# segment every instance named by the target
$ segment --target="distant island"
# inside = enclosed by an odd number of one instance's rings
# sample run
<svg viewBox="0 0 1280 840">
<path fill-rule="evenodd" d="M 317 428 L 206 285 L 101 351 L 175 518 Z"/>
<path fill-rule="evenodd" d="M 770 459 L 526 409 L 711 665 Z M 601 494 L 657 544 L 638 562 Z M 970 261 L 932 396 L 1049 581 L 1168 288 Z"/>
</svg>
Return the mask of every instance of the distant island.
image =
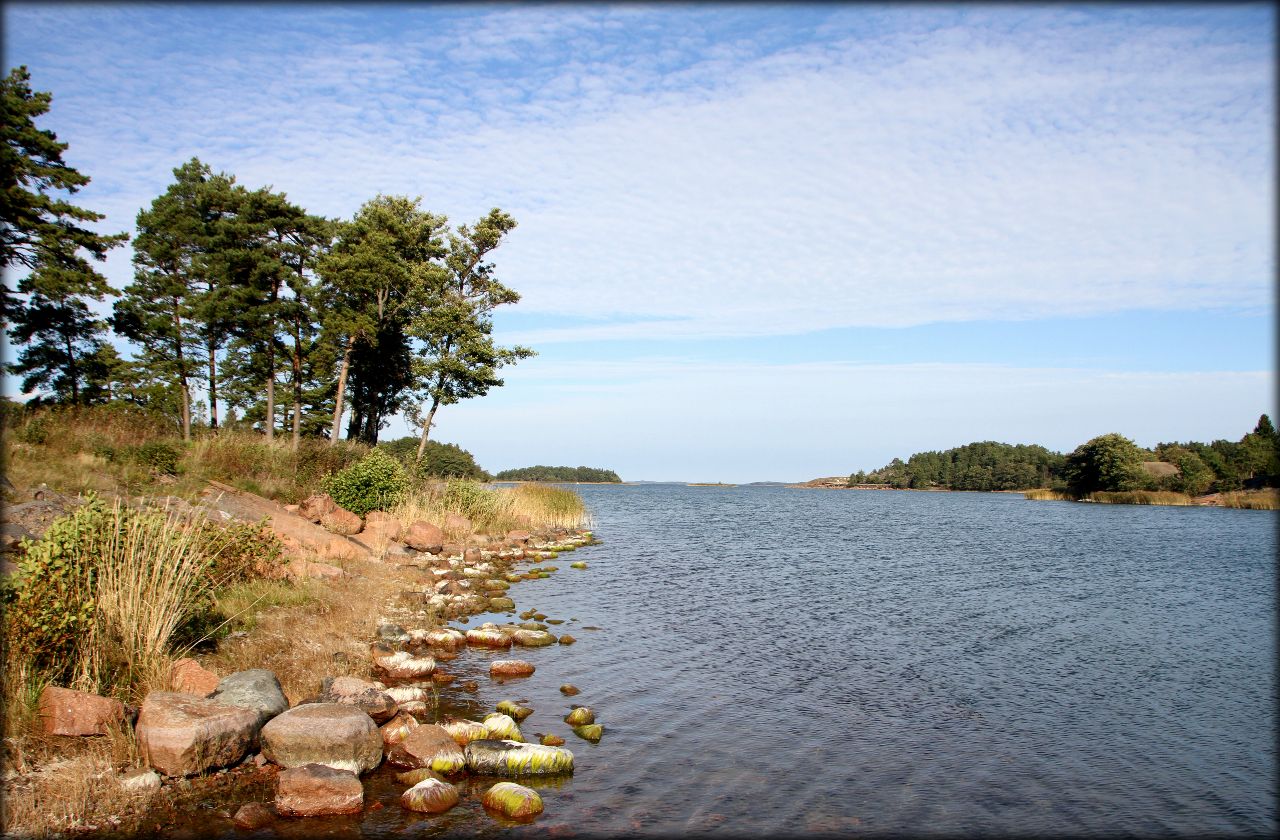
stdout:
<svg viewBox="0 0 1280 840">
<path fill-rule="evenodd" d="M 530 467 L 506 470 L 497 473 L 494 478 L 499 481 L 567 482 L 572 483 L 622 483 L 621 479 L 615 471 L 581 466 L 577 467 L 536 465 Z"/>
</svg>

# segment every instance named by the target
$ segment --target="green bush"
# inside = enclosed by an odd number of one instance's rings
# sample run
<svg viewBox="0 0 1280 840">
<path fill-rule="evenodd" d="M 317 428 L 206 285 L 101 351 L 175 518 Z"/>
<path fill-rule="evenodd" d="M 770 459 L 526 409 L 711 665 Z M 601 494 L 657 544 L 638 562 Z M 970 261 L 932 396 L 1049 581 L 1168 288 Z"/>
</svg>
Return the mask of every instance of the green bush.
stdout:
<svg viewBox="0 0 1280 840">
<path fill-rule="evenodd" d="M 181 451 L 173 445 L 158 441 L 149 441 L 133 449 L 131 453 L 132 459 L 137 463 L 149 467 L 159 474 L 166 475 L 176 475 L 179 470 L 179 463 L 182 457 Z"/>
<path fill-rule="evenodd" d="M 325 479 L 323 483 L 324 490 L 342 507 L 362 517 L 372 510 L 384 510 L 399 501 L 409 487 L 410 480 L 401 462 L 376 447 L 358 462 Z"/>
<path fill-rule="evenodd" d="M 78 643 L 91 629 L 95 617 L 94 579 L 113 520 L 110 511 L 100 498 L 92 496 L 70 514 L 53 521 L 42 538 L 37 541 L 23 539 L 19 545 L 18 573 L 0 582 L 0 595 L 5 605 L 4 639 L 7 657 L 26 659 L 39 669 L 61 670 L 61 666 L 71 661 Z"/>
<path fill-rule="evenodd" d="M 456 511 L 477 524 L 486 523 L 502 513 L 505 506 L 505 498 L 495 491 L 486 490 L 475 482 L 458 479 L 452 479 L 447 482 L 443 497 L 443 502 L 446 509 Z"/>
</svg>

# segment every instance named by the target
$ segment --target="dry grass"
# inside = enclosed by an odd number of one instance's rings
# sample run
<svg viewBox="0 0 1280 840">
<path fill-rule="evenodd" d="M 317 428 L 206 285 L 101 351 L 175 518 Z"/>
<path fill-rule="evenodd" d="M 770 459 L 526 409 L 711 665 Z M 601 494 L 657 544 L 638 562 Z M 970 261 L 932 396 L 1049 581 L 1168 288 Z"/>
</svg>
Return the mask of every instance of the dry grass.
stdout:
<svg viewBox="0 0 1280 840">
<path fill-rule="evenodd" d="M 589 524 L 589 514 L 581 498 L 573 491 L 563 488 L 532 483 L 488 490 L 473 482 L 454 480 L 443 484 L 429 484 L 410 493 L 387 512 L 406 526 L 416 521 L 426 521 L 441 526 L 448 540 L 465 541 L 478 533 L 500 535 L 512 530 L 529 530 L 582 527 Z M 450 514 L 457 514 L 467 518 L 473 527 L 469 529 L 447 528 L 445 524 Z"/>
<path fill-rule="evenodd" d="M 1169 491 L 1100 491 L 1089 494 L 1087 499 L 1094 502 L 1108 504 L 1152 505 L 1179 506 L 1191 506 L 1196 505 L 1195 500 L 1187 494 Z"/>
<path fill-rule="evenodd" d="M 422 606 L 412 607 L 400 603 L 399 594 L 406 590 L 423 590 L 424 579 L 420 571 L 374 561 L 345 561 L 348 576 L 338 581 L 305 580 L 295 585 L 297 595 L 286 595 L 288 584 L 261 585 L 267 596 L 246 612 L 253 630 L 247 636 L 222 641 L 216 653 L 198 659 L 207 667 L 221 675 L 251 668 L 265 668 L 275 672 L 291 705 L 318 692 L 323 677 L 349 675 L 370 678 L 369 643 L 375 639 L 378 623 L 388 619 L 409 628 L 431 628 L 440 624 L 432 612 Z M 237 595 L 242 605 L 253 602 L 251 593 Z"/>
<path fill-rule="evenodd" d="M 1218 501 L 1221 507 L 1257 510 L 1275 510 L 1280 509 L 1280 489 L 1271 488 L 1262 490 L 1224 493 L 1219 496 Z"/>
<path fill-rule="evenodd" d="M 1024 498 L 1030 500 L 1054 500 L 1071 501 L 1075 499 L 1071 494 L 1061 491 L 1044 488 L 1038 488 L 1024 491 Z"/>
</svg>

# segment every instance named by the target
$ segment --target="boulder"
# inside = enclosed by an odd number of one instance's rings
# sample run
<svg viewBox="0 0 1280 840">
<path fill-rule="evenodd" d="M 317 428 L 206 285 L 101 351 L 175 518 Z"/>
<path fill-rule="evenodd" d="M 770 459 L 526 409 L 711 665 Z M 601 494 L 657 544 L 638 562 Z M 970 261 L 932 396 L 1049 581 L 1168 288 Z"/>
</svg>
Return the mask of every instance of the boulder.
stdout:
<svg viewBox="0 0 1280 840">
<path fill-rule="evenodd" d="M 459 746 L 465 746 L 469 741 L 493 738 L 492 734 L 484 723 L 466 719 L 447 718 L 441 725 L 451 736 Z"/>
<path fill-rule="evenodd" d="M 490 675 L 501 677 L 519 677 L 528 676 L 534 673 L 535 667 L 532 663 L 522 660 L 496 660 L 490 663 Z"/>
<path fill-rule="evenodd" d="M 571 726 L 579 726 L 594 723 L 595 719 L 593 710 L 585 706 L 574 706 L 570 712 L 564 717 L 565 722 Z"/>
<path fill-rule="evenodd" d="M 219 681 L 216 688 L 209 698 L 218 702 L 256 711 L 259 717 L 259 728 L 269 720 L 289 708 L 289 703 L 275 674 L 268 669 L 250 669 L 233 673 Z"/>
<path fill-rule="evenodd" d="M 398 651 L 389 655 L 373 655 L 373 669 L 380 675 L 390 680 L 415 680 L 429 677 L 436 667 L 436 661 L 431 656 L 416 657 L 406 651 Z"/>
<path fill-rule="evenodd" d="M 357 774 L 376 768 L 381 761 L 383 749 L 382 736 L 372 718 L 356 706 L 336 703 L 314 703 L 296 706 L 269 721 L 261 730 L 262 753 L 269 760 L 288 769 L 314 763 Z"/>
<path fill-rule="evenodd" d="M 490 611 L 495 612 L 512 611 L 516 607 L 514 602 L 510 597 L 495 597 L 489 598 L 487 607 Z"/>
<path fill-rule="evenodd" d="M 581 692 L 577 687 L 571 684 L 562 684 L 559 689 L 561 693 L 567 696 L 573 696 Z"/>
<path fill-rule="evenodd" d="M 566 743 L 564 738 L 551 734 L 545 734 L 540 737 L 540 744 L 548 746 L 562 746 Z"/>
<path fill-rule="evenodd" d="M 401 540 L 411 548 L 418 551 L 436 554 L 440 553 L 443 547 L 444 539 L 443 533 L 439 527 L 424 521 L 416 521 L 401 533 Z"/>
<path fill-rule="evenodd" d="M 327 530 L 333 533 L 346 536 L 360 533 L 364 523 L 357 514 L 340 507 L 334 509 L 321 517 L 320 524 Z"/>
<path fill-rule="evenodd" d="M 593 743 L 597 743 L 601 739 L 603 732 L 603 727 L 599 724 L 588 724 L 571 727 L 574 734 Z"/>
<path fill-rule="evenodd" d="M 394 718 L 398 710 L 397 701 L 385 691 L 385 687 L 380 683 L 371 682 L 354 677 L 327 677 L 322 682 L 320 695 L 315 699 L 320 703 L 335 703 L 355 706 L 370 716 L 377 725 Z"/>
<path fill-rule="evenodd" d="M 531 538 L 531 534 L 527 531 L 521 530 L 512 530 L 507 533 L 505 541 L 514 546 L 522 546 L 528 543 Z"/>
<path fill-rule="evenodd" d="M 466 643 L 482 647 L 509 648 L 512 644 L 511 637 L 495 628 L 491 629 L 482 627 L 469 629 L 465 635 Z"/>
<path fill-rule="evenodd" d="M 358 813 L 363 807 L 363 786 L 355 774 L 316 763 L 311 763 L 287 769 L 280 773 L 278 780 L 275 807 L 280 814 L 290 816 L 313 816 Z"/>
<path fill-rule="evenodd" d="M 362 534 L 367 540 L 390 542 L 398 542 L 403 534 L 404 529 L 400 522 L 390 515 L 383 511 L 370 511 L 365 518 Z"/>
<path fill-rule="evenodd" d="M 546 775 L 573 772 L 573 754 L 565 748 L 523 743 L 507 740 L 490 739 L 471 741 L 464 749 L 468 769 L 475 773 L 501 776 Z"/>
<path fill-rule="evenodd" d="M 149 765 L 165 775 L 180 776 L 196 774 L 211 768 L 235 764 L 246 755 L 260 726 L 258 713 L 254 710 L 231 705 L 188 694 L 172 692 L 152 692 L 144 700 L 135 729 L 140 751 Z"/>
<path fill-rule="evenodd" d="M 431 698 L 431 692 L 427 689 L 420 686 L 412 685 L 404 686 L 392 686 L 385 689 L 386 693 L 399 704 L 410 702 L 424 702 Z"/>
<path fill-rule="evenodd" d="M 503 739 L 518 742 L 525 742 L 516 721 L 510 716 L 500 712 L 488 714 L 483 721 L 483 725 L 489 733 L 489 739 Z"/>
<path fill-rule="evenodd" d="M 339 507 L 329 494 L 318 494 L 309 497 L 298 505 L 297 515 L 314 523 L 319 523 L 323 517 Z"/>
<path fill-rule="evenodd" d="M 518 723 L 522 721 L 533 713 L 533 709 L 509 700 L 504 700 L 497 704 L 497 711 L 510 717 Z"/>
<path fill-rule="evenodd" d="M 379 639 L 390 643 L 404 643 L 412 640 L 412 636 L 400 625 L 393 623 L 383 623 L 378 626 L 377 631 L 377 635 Z"/>
<path fill-rule="evenodd" d="M 196 660 L 189 658 L 182 658 L 173 663 L 170 673 L 170 686 L 173 691 L 206 697 L 216 690 L 220 681 L 217 674 L 204 668 Z"/>
<path fill-rule="evenodd" d="M 467 766 L 463 750 L 445 728 L 436 724 L 425 724 L 417 727 L 388 751 L 387 761 L 396 766 L 411 769 L 426 767 L 438 773 L 447 774 L 459 772 Z"/>
<path fill-rule="evenodd" d="M 444 530 L 459 532 L 470 532 L 472 529 L 472 522 L 466 517 L 456 513 L 450 513 L 446 515 L 444 523 Z"/>
<path fill-rule="evenodd" d="M 516 819 L 530 818 L 542 812 L 544 808 L 543 803 L 538 793 L 529 787 L 509 782 L 499 782 L 488 789 L 482 797 L 482 803 L 485 808 L 496 811 L 509 818 Z"/>
<path fill-rule="evenodd" d="M 426 632 L 425 642 L 428 646 L 455 650 L 464 646 L 467 642 L 467 636 L 460 631 L 453 628 L 440 628 Z"/>
<path fill-rule="evenodd" d="M 407 712 L 400 711 L 393 718 L 380 727 L 385 752 L 389 749 L 405 739 L 412 731 L 420 726 L 415 717 Z"/>
<path fill-rule="evenodd" d="M 460 797 L 457 787 L 441 779 L 435 778 L 425 778 L 403 793 L 401 797 L 401 805 L 408 810 L 426 813 L 441 813 L 451 808 L 459 802 Z"/>
<path fill-rule="evenodd" d="M 564 634 L 557 640 L 559 644 L 567 646 L 576 643 L 576 638 L 568 634 Z"/>
<path fill-rule="evenodd" d="M 232 819 L 234 824 L 241 829 L 252 831 L 262 828 L 272 823 L 276 817 L 276 813 L 272 807 L 260 802 L 251 802 L 243 805 L 236 811 Z"/>
<path fill-rule="evenodd" d="M 38 701 L 38 715 L 42 731 L 49 735 L 86 736 L 107 734 L 110 727 L 123 721 L 125 717 L 125 709 L 121 700 L 50 685 L 43 688 Z"/>
</svg>

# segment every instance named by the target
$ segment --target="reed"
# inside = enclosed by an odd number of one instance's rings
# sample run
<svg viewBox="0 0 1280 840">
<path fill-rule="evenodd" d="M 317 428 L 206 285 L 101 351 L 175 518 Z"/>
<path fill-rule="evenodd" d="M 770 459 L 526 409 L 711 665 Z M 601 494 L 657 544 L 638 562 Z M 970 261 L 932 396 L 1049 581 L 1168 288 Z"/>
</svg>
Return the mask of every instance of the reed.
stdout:
<svg viewBox="0 0 1280 840">
<path fill-rule="evenodd" d="M 475 532 L 501 534 L 511 530 L 569 528 L 581 527 L 589 523 L 589 515 L 581 497 L 569 489 L 532 483 L 488 490 L 473 481 L 451 480 L 443 484 L 427 484 L 409 493 L 387 512 L 406 526 L 415 521 L 427 521 L 442 527 L 447 538 L 455 540 L 465 539 Z M 466 532 L 445 526 L 450 514 L 461 515 L 471 522 L 472 528 Z"/>
<path fill-rule="evenodd" d="M 1270 488 L 1259 491 L 1222 493 L 1219 499 L 1220 506 L 1230 508 L 1257 510 L 1275 510 L 1280 509 L 1280 489 Z"/>
<path fill-rule="evenodd" d="M 1168 491 L 1157 491 L 1138 490 L 1134 491 L 1099 491 L 1089 494 L 1087 500 L 1094 502 L 1108 504 L 1152 505 L 1177 506 L 1193 506 L 1197 504 L 1193 498 L 1183 493 Z"/>
<path fill-rule="evenodd" d="M 1054 500 L 1071 501 L 1075 498 L 1070 494 L 1062 491 L 1045 488 L 1037 488 L 1024 491 L 1024 498 L 1030 500 Z"/>
</svg>

